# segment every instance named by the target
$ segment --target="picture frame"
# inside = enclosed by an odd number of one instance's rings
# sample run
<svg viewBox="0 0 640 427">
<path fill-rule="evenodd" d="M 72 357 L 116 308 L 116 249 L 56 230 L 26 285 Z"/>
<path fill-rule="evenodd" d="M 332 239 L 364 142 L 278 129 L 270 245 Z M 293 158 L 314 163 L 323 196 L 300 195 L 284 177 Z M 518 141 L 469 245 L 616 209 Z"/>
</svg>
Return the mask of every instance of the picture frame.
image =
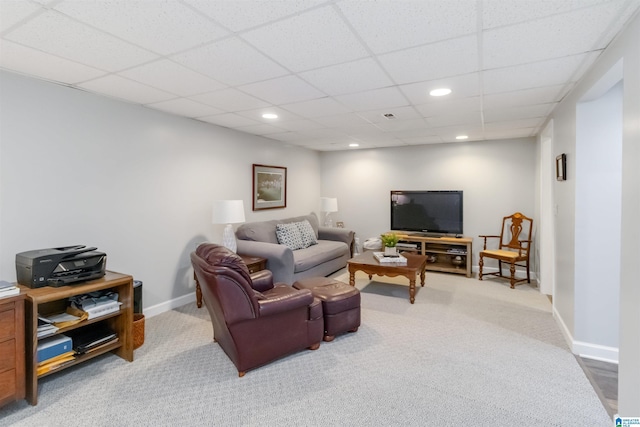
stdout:
<svg viewBox="0 0 640 427">
<path fill-rule="evenodd" d="M 282 208 L 286 208 L 287 178 L 287 167 L 253 164 L 253 184 L 252 186 L 253 194 L 252 198 L 253 202 L 253 211 Z"/>
<path fill-rule="evenodd" d="M 566 155 L 567 154 L 563 153 L 556 157 L 556 177 L 557 181 L 565 181 L 566 179 Z"/>
</svg>

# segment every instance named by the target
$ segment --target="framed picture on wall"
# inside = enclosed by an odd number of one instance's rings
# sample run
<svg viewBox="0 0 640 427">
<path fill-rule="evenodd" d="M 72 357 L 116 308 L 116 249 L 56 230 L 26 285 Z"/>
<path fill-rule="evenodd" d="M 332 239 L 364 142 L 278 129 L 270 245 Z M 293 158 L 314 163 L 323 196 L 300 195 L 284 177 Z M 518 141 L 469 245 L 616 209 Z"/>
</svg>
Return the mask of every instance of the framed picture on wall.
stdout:
<svg viewBox="0 0 640 427">
<path fill-rule="evenodd" d="M 282 208 L 286 207 L 287 169 L 284 167 L 253 164 L 253 211 L 268 209 Z"/>
<path fill-rule="evenodd" d="M 566 180 L 566 154 L 562 154 L 556 157 L 556 178 L 558 181 L 562 181 Z"/>
</svg>

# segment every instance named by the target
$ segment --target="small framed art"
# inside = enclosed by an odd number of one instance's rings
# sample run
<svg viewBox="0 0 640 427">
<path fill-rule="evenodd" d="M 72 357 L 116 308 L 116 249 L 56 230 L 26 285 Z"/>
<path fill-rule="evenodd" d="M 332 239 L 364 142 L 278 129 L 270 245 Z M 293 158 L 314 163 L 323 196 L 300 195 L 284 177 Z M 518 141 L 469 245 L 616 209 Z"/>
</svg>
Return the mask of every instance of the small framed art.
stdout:
<svg viewBox="0 0 640 427">
<path fill-rule="evenodd" d="M 556 157 L 556 178 L 558 181 L 562 181 L 566 180 L 566 154 L 562 154 Z"/>
<path fill-rule="evenodd" d="M 286 207 L 287 171 L 287 168 L 283 167 L 253 164 L 253 211 L 259 210 L 281 208 Z"/>
</svg>

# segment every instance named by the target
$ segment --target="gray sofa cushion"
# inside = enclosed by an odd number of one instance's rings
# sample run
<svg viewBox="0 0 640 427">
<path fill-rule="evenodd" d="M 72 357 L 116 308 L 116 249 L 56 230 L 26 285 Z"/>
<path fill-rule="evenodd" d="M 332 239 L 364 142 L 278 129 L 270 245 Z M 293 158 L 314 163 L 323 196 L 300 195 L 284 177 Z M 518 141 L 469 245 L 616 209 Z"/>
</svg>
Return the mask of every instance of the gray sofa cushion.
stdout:
<svg viewBox="0 0 640 427">
<path fill-rule="evenodd" d="M 279 243 L 276 236 L 276 224 L 290 223 L 308 220 L 312 227 L 315 233 L 317 239 L 319 223 L 316 215 L 313 213 L 308 215 L 283 219 L 284 220 L 274 220 L 246 223 L 239 226 L 236 232 L 237 238 L 242 240 L 257 241 L 277 244 Z"/>
<path fill-rule="evenodd" d="M 349 247 L 342 242 L 319 240 L 317 244 L 304 249 L 293 251 L 294 263 L 294 273 L 305 271 L 318 265 L 336 258 L 339 258 L 349 253 Z"/>
</svg>

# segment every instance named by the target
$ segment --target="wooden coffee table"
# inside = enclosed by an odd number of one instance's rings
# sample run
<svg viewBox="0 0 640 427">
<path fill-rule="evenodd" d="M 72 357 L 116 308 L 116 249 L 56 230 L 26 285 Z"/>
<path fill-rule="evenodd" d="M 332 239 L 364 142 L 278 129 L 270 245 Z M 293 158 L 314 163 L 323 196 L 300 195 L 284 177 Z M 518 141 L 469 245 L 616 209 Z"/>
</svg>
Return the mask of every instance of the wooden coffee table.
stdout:
<svg viewBox="0 0 640 427">
<path fill-rule="evenodd" d="M 353 258 L 348 261 L 348 269 L 350 276 L 349 284 L 355 287 L 355 272 L 362 271 L 368 275 L 370 280 L 374 275 L 394 277 L 397 276 L 403 276 L 409 279 L 410 286 L 409 291 L 411 305 L 415 300 L 415 289 L 416 275 L 420 273 L 421 285 L 424 288 L 425 280 L 425 273 L 427 262 L 427 256 L 408 253 L 402 253 L 407 259 L 407 265 L 388 263 L 380 263 L 374 256 L 372 251 L 368 251 Z"/>
</svg>

